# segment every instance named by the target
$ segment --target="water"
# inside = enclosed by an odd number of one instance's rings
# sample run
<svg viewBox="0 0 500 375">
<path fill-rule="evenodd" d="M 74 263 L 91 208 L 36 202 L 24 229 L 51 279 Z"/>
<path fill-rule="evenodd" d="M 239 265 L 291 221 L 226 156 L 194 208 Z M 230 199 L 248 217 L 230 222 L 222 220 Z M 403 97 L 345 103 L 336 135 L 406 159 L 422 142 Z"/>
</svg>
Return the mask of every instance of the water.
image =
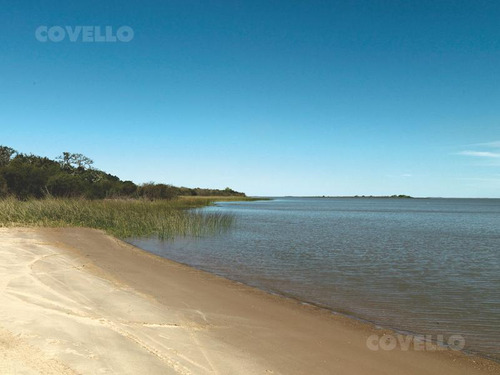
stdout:
<svg viewBox="0 0 500 375">
<path fill-rule="evenodd" d="M 230 213 L 237 219 L 234 227 L 227 232 L 212 237 L 179 239 L 172 242 L 162 242 L 156 239 L 135 239 L 132 243 L 156 254 L 266 290 L 290 296 L 398 330 L 422 334 L 443 335 L 461 334 L 465 339 L 465 349 L 500 361 L 500 200 L 474 199 L 416 199 L 284 198 L 269 201 L 220 203 L 203 211 Z"/>
</svg>

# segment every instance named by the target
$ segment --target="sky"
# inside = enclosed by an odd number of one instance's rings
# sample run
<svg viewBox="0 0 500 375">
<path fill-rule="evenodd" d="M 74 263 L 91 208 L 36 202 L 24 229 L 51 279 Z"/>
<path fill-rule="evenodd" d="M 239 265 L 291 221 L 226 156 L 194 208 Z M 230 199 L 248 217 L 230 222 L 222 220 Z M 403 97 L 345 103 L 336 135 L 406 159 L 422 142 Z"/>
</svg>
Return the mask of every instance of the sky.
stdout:
<svg viewBox="0 0 500 375">
<path fill-rule="evenodd" d="M 232 188 L 253 195 L 371 195 L 408 194 L 415 196 L 470 197 L 500 197 L 500 1 L 199 1 L 183 0 L 145 1 L 1 1 L 0 26 L 0 143 L 21 151 L 54 158 L 64 151 L 82 153 L 95 161 L 95 167 L 137 183 L 154 182 L 193 187 Z M 131 29 L 132 40 L 111 41 L 123 25 Z M 111 30 L 108 40 L 100 43 L 94 26 Z M 57 28 L 64 28 L 63 40 L 57 41 Z"/>
</svg>

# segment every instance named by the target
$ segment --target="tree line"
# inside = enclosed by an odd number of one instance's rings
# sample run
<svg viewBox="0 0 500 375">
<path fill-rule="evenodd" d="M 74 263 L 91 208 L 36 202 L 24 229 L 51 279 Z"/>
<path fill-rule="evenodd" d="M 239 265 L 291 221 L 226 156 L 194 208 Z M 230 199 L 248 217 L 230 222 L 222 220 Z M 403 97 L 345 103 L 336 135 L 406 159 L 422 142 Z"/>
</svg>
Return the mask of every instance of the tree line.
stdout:
<svg viewBox="0 0 500 375">
<path fill-rule="evenodd" d="M 20 153 L 10 147 L 0 146 L 0 197 L 14 196 L 19 199 L 40 198 L 49 196 L 56 197 L 81 197 L 90 199 L 121 198 L 172 199 L 178 196 L 245 196 L 245 194 L 229 189 L 210 189 L 178 187 L 167 184 L 147 183 L 138 185 L 131 181 L 123 181 L 118 177 L 97 169 L 93 167 L 93 160 L 81 154 L 65 152 L 54 160 L 30 154 Z"/>
</svg>

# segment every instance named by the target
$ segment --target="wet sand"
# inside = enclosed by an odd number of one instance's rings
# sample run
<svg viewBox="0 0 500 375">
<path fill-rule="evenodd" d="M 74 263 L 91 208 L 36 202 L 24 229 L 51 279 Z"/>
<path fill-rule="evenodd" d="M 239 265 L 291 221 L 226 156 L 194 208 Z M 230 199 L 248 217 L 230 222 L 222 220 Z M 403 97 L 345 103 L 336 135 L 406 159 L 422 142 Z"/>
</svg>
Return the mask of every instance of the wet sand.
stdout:
<svg viewBox="0 0 500 375">
<path fill-rule="evenodd" d="M 500 365 L 484 359 L 450 351 L 421 351 L 409 350 L 375 351 L 367 349 L 366 340 L 371 335 L 391 332 L 376 329 L 370 325 L 292 300 L 269 294 L 153 255 L 97 231 L 88 229 L 30 229 L 2 228 L 0 235 L 0 374 L 307 374 L 500 374 Z"/>
</svg>

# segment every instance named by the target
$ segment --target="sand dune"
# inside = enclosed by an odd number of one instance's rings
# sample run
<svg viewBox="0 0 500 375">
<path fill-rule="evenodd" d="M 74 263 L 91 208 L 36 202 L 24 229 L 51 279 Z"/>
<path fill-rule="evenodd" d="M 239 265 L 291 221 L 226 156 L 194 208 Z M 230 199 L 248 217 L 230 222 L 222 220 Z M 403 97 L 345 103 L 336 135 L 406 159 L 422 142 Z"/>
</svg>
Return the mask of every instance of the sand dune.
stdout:
<svg viewBox="0 0 500 375">
<path fill-rule="evenodd" d="M 375 331 L 370 326 L 247 287 L 148 254 L 96 231 L 83 229 L 0 229 L 0 374 L 7 374 L 318 374 L 471 374 L 494 373 L 500 369 L 497 364 L 477 358 L 449 352 L 376 352 L 366 349 L 366 338 Z"/>
</svg>

